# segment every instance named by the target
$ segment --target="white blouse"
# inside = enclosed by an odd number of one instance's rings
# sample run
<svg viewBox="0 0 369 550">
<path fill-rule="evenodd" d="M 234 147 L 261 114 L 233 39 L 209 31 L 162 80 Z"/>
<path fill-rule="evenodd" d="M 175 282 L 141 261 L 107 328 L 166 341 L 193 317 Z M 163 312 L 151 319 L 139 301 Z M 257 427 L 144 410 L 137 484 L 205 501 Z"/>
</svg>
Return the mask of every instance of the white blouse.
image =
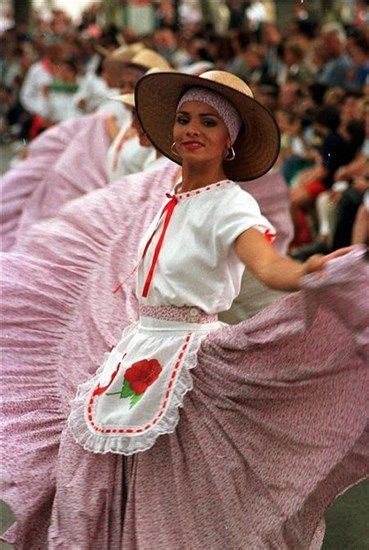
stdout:
<svg viewBox="0 0 369 550">
<path fill-rule="evenodd" d="M 148 168 L 152 162 L 156 159 L 156 152 L 154 148 L 141 146 L 137 135 L 132 137 L 124 138 L 127 131 L 127 124 L 120 131 L 108 150 L 107 155 L 107 169 L 109 182 L 112 183 L 128 175 L 140 172 Z"/>
<path fill-rule="evenodd" d="M 152 240 L 139 266 L 137 273 L 137 297 L 140 303 L 147 305 L 195 306 L 210 314 L 229 309 L 235 297 L 239 294 L 244 266 L 233 248 L 234 240 L 247 229 L 254 227 L 272 239 L 275 234 L 275 229 L 261 213 L 258 204 L 254 198 L 237 184 L 229 180 L 225 180 L 194 191 L 175 195 L 178 201 L 175 207 L 166 232 L 147 297 L 141 296 L 151 264 L 156 246 L 162 232 L 165 216 L 159 212 L 143 236 L 139 250 L 139 255 L 141 259 L 146 244 L 154 232 Z"/>
</svg>

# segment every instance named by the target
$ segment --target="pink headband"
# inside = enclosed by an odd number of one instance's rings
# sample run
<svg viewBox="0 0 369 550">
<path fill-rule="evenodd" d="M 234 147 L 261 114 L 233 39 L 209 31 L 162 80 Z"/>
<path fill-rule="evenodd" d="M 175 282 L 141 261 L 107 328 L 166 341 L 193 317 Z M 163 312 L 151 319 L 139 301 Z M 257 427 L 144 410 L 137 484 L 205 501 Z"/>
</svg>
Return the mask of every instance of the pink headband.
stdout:
<svg viewBox="0 0 369 550">
<path fill-rule="evenodd" d="M 233 144 L 236 139 L 242 124 L 242 121 L 237 111 L 229 101 L 216 92 L 199 87 L 193 87 L 184 94 L 178 103 L 177 112 L 185 102 L 196 101 L 207 104 L 214 108 L 222 119 L 227 127 L 232 143 Z"/>
</svg>

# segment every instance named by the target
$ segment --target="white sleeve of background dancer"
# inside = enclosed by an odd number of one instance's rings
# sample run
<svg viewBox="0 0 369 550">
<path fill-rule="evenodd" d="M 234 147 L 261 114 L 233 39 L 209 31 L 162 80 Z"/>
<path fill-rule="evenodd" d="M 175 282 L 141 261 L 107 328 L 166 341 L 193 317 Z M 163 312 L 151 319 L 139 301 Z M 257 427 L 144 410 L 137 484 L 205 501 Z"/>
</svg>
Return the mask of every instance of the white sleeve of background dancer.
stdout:
<svg viewBox="0 0 369 550">
<path fill-rule="evenodd" d="M 52 79 L 47 74 L 41 75 L 38 67 L 31 67 L 28 71 L 20 91 L 20 101 L 24 108 L 31 114 L 37 114 L 43 117 L 47 118 L 47 111 L 45 99 L 42 93 L 42 86 L 50 83 Z"/>
</svg>

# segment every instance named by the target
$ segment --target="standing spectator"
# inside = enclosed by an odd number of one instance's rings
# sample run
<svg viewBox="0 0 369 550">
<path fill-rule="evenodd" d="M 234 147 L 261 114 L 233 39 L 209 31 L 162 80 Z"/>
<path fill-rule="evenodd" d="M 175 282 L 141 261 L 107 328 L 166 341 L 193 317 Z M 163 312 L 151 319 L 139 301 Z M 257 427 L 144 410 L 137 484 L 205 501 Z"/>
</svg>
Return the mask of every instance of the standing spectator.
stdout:
<svg viewBox="0 0 369 550">
<path fill-rule="evenodd" d="M 259 30 L 260 26 L 267 21 L 267 12 L 264 3 L 260 0 L 251 0 L 250 5 L 246 9 L 246 15 L 248 22 L 249 27 L 251 31 L 255 32 Z"/>
<path fill-rule="evenodd" d="M 230 0 L 227 2 L 229 10 L 229 30 L 238 30 L 244 28 L 245 22 L 245 6 L 246 4 L 244 0 Z"/>
</svg>

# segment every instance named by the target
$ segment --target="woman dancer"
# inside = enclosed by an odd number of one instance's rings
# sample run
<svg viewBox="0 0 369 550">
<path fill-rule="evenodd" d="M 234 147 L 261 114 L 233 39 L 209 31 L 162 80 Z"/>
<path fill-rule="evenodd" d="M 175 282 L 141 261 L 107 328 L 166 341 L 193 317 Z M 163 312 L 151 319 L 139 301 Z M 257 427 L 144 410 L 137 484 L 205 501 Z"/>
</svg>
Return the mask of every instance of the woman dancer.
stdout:
<svg viewBox="0 0 369 550">
<path fill-rule="evenodd" d="M 295 452 L 290 448 L 290 461 L 288 465 L 281 462 L 282 449 L 271 438 L 269 450 L 275 457 L 275 474 L 266 475 L 265 465 L 270 463 L 265 456 L 262 461 L 264 445 L 259 446 L 266 432 L 265 422 L 256 408 L 247 403 L 247 395 L 253 400 L 257 399 L 257 392 L 252 397 L 250 391 L 252 387 L 258 388 L 259 399 L 268 401 L 271 397 L 265 384 L 272 384 L 274 376 L 276 380 L 275 391 L 280 384 L 277 379 L 283 375 L 283 370 L 287 370 L 291 380 L 299 375 L 291 368 L 291 359 L 285 363 L 279 355 L 279 363 L 275 369 L 269 368 L 269 375 L 274 371 L 273 378 L 268 377 L 268 367 L 252 373 L 247 367 L 244 372 L 239 372 L 239 362 L 235 363 L 235 353 L 229 355 L 223 371 L 219 366 L 220 350 L 216 351 L 216 339 L 208 342 L 208 346 L 198 360 L 198 367 L 194 371 L 196 379 L 196 386 L 187 399 L 180 423 L 177 427 L 178 415 L 177 407 L 180 403 L 186 390 L 191 389 L 191 380 L 188 369 L 196 365 L 196 352 L 200 342 L 210 329 L 216 328 L 217 324 L 211 316 L 211 308 L 221 305 L 221 301 L 230 299 L 230 294 L 218 296 L 218 305 L 213 306 L 216 293 L 212 288 L 219 274 L 213 264 L 205 263 L 212 253 L 218 254 L 226 264 L 236 266 L 241 263 L 232 251 L 227 250 L 221 240 L 232 241 L 235 226 L 243 228 L 242 235 L 256 225 L 259 230 L 272 232 L 272 228 L 260 214 L 255 204 L 248 195 L 242 196 L 242 191 L 238 190 L 236 185 L 227 180 L 221 183 L 217 180 L 220 174 L 212 172 L 216 181 L 207 181 L 208 185 L 201 191 L 198 187 L 171 198 L 161 220 L 157 219 L 160 225 L 146 252 L 139 268 L 138 281 L 140 289 L 140 277 L 143 284 L 143 294 L 150 296 L 150 287 L 154 292 L 154 304 L 146 303 L 142 299 L 141 312 L 147 314 L 141 318 L 140 325 L 131 327 L 125 337 L 127 345 L 120 341 L 108 358 L 99 379 L 94 379 L 83 388 L 72 409 L 70 424 L 74 434 L 79 440 L 82 432 L 76 433 L 73 427 L 81 428 L 86 434 L 86 425 L 89 430 L 89 406 L 93 413 L 94 419 L 110 413 L 110 420 L 118 413 L 120 423 L 130 417 L 130 422 L 146 422 L 142 429 L 138 426 L 136 433 L 128 432 L 124 435 L 120 431 L 122 427 L 109 427 L 108 422 L 103 429 L 90 430 L 93 440 L 82 442 L 88 445 L 98 442 L 101 447 L 93 449 L 97 452 L 107 450 L 107 446 L 112 444 L 126 446 L 124 449 L 116 447 L 109 450 L 129 453 L 138 449 L 134 449 L 134 445 L 149 446 L 153 445 L 152 449 L 135 456 L 131 472 L 125 468 L 129 481 L 129 493 L 127 503 L 127 513 L 124 523 L 123 538 L 116 532 L 110 534 L 110 539 L 106 538 L 106 528 L 98 533 L 99 540 L 121 540 L 124 547 L 160 548 L 187 547 L 198 548 L 202 547 L 221 548 L 225 546 L 232 548 L 254 545 L 267 548 L 272 542 L 283 548 L 279 542 L 283 537 L 282 532 L 291 537 L 298 526 L 299 517 L 292 521 L 298 511 L 303 512 L 304 498 L 314 492 L 317 481 L 323 479 L 327 472 L 338 463 L 337 452 L 336 431 L 334 441 L 330 441 L 331 459 L 325 455 L 319 458 L 318 448 L 311 443 L 309 452 L 304 448 Z M 206 112 L 190 110 L 194 103 L 201 103 L 195 107 L 204 109 L 204 101 L 198 102 L 199 96 L 185 96 L 188 101 L 180 106 L 183 110 L 178 114 L 175 129 L 180 144 L 177 150 L 182 152 L 184 175 L 182 186 L 186 184 L 186 169 L 191 163 L 185 162 L 186 154 L 197 154 L 202 148 L 213 155 L 215 149 L 207 144 L 222 144 L 222 154 L 226 153 L 224 146 L 237 126 L 230 125 L 225 134 L 221 125 L 222 117 L 214 106 L 219 107 L 219 102 L 210 104 L 209 95 L 206 91 Z M 66 432 L 59 455 L 58 489 L 54 509 L 54 516 L 50 536 L 51 543 L 67 546 L 75 544 L 82 548 L 88 548 L 86 529 L 70 521 L 72 516 L 68 515 L 68 508 L 74 503 L 69 499 L 64 499 L 64 507 L 61 507 L 63 496 L 70 495 L 76 480 L 82 481 L 77 471 L 70 466 L 78 454 L 81 458 L 80 469 L 89 459 L 83 450 L 78 451 L 75 445 L 73 454 L 67 452 L 66 445 L 68 436 Z M 165 303 L 165 308 L 158 307 L 155 298 L 160 290 L 163 265 L 167 267 L 167 273 L 179 284 L 181 280 L 188 282 L 191 293 L 201 301 L 200 307 L 194 302 L 173 305 Z M 201 279 L 196 276 L 196 284 L 191 285 L 192 272 L 185 271 L 180 279 L 175 277 L 177 263 L 173 256 L 194 253 L 203 242 L 204 253 L 201 259 Z M 295 288 L 304 272 L 319 269 L 323 263 L 322 259 L 315 259 L 302 267 L 288 260 L 288 267 L 297 271 L 287 275 L 282 287 Z M 205 82 L 206 75 L 204 80 L 186 81 L 185 90 L 180 90 L 179 99 L 187 88 L 194 85 L 212 91 L 217 90 L 227 97 L 224 82 L 215 84 Z M 250 330 L 251 341 L 266 341 L 257 336 L 258 330 L 265 334 L 266 339 L 279 340 L 275 333 L 271 335 L 271 325 L 265 324 Z M 277 485 L 286 483 L 284 478 L 287 471 L 291 474 L 290 499 L 282 504 L 280 500 L 280 489 L 272 488 Z M 127 355 L 140 353 L 141 357 L 124 371 L 128 376 L 119 382 L 120 364 L 126 360 Z M 247 175 L 245 163 L 242 166 L 242 176 L 255 176 L 255 170 L 262 170 L 268 165 L 265 159 L 267 152 L 260 147 L 260 153 L 265 155 L 263 167 L 249 162 Z M 159 402 L 158 421 L 149 426 L 145 417 L 158 405 L 157 394 L 164 391 L 164 401 Z M 191 214 L 178 232 L 174 224 L 179 221 L 180 206 L 183 205 L 182 214 L 191 207 L 190 202 L 196 203 L 196 210 L 191 208 Z M 279 412 L 274 408 L 275 413 L 271 415 L 275 427 L 287 429 L 289 425 L 288 418 L 279 417 Z M 107 458 L 103 461 L 92 456 L 93 460 L 99 463 L 100 476 L 95 482 L 104 485 L 105 465 L 113 462 Z M 206 519 L 205 525 L 197 514 L 191 514 L 191 493 Z M 314 458 L 314 467 L 306 479 L 311 479 L 310 484 L 305 484 L 306 455 Z M 186 245 L 172 248 L 174 234 L 180 239 L 180 230 L 185 233 Z M 284 318 L 285 348 L 290 350 L 287 335 L 291 338 L 296 328 L 287 330 L 286 320 Z M 138 109 L 144 129 L 155 142 L 155 137 L 149 131 L 141 112 L 138 93 Z M 254 506 L 264 511 L 267 504 L 268 513 L 265 517 L 259 514 L 259 521 L 255 524 L 258 514 L 254 514 Z M 260 124 L 254 121 L 263 144 L 268 142 Z M 296 310 L 291 301 L 284 307 L 291 314 L 290 319 L 295 318 Z M 196 122 L 200 128 L 197 133 L 191 130 L 191 135 L 186 134 L 185 126 L 196 126 Z M 357 424 L 354 436 L 357 440 L 363 429 L 356 415 Z M 239 519 L 249 524 L 246 532 L 239 532 Z M 215 215 L 226 217 L 226 232 Z M 274 311 L 274 318 L 270 316 L 271 324 L 284 319 Z M 283 268 L 271 276 L 283 281 Z M 95 506 L 95 499 L 89 499 L 87 508 L 89 513 Z M 307 378 L 305 386 L 309 388 L 309 393 L 303 397 L 307 403 L 312 387 Z M 115 507 L 110 518 L 112 525 L 118 521 Z M 152 274 L 151 278 L 143 277 L 142 269 L 146 270 L 145 263 L 149 266 L 148 273 Z M 269 150 L 268 163 L 272 162 L 278 143 L 273 151 Z M 274 269 L 278 268 L 278 262 L 284 260 L 270 252 L 275 260 Z M 155 442 L 157 436 L 165 432 L 175 431 L 171 436 L 162 436 Z M 199 279 L 205 287 L 205 292 L 198 293 Z M 78 537 L 71 538 L 70 533 L 72 529 L 79 530 Z M 141 339 L 140 351 L 133 346 L 137 338 Z M 264 236 L 260 241 L 257 233 L 255 236 L 261 249 L 264 245 Z M 300 357 L 306 362 L 302 369 L 305 373 L 309 371 L 306 357 Z M 245 150 L 241 141 L 240 150 L 235 142 L 234 148 L 237 153 Z M 208 239 L 204 230 L 210 226 L 212 238 Z M 238 94 L 231 91 L 232 103 L 236 103 Z M 233 289 L 237 286 L 237 274 L 234 268 Z M 196 225 L 197 242 L 190 236 Z M 276 501 L 272 495 L 268 498 L 268 476 L 269 478 L 269 491 L 278 496 Z M 253 472 L 257 473 L 258 469 L 262 483 L 257 482 Z M 360 365 L 356 358 L 356 374 L 361 374 Z M 267 360 L 261 348 L 257 352 L 259 357 Z M 340 439 L 339 445 L 342 458 L 345 454 Z M 240 210 L 241 216 L 235 216 L 236 206 Z M 242 106 L 238 105 L 238 112 L 245 114 Z M 69 476 L 73 483 L 62 483 Z M 211 270 L 211 276 L 206 274 L 207 264 Z M 228 331 L 228 343 L 232 338 L 232 331 Z M 142 357 L 146 349 L 150 353 L 149 357 Z M 214 169 L 214 156 L 211 156 L 211 168 Z M 156 110 L 149 106 L 150 117 Z M 175 496 L 175 487 L 179 489 L 178 500 Z M 360 398 L 356 408 L 362 411 Z M 249 107 L 254 106 L 257 113 L 258 107 L 246 101 Z M 318 402 L 319 391 L 314 397 L 314 402 Z M 166 88 L 170 90 L 170 78 L 166 83 Z M 83 395 L 87 389 L 88 399 L 84 400 Z M 144 430 L 151 439 L 142 437 Z M 166 408 L 164 404 L 165 399 L 171 401 Z M 293 434 L 301 433 L 302 426 L 297 432 L 295 427 Z M 168 356 L 177 357 L 179 361 L 173 361 Z M 258 425 L 260 431 L 249 430 Z M 320 389 L 327 381 L 320 380 Z M 145 510 L 151 515 L 148 523 Z M 162 381 L 167 376 L 167 384 L 163 386 Z M 224 529 L 215 528 L 223 522 Z M 160 431 L 155 432 L 155 425 L 161 427 Z M 229 109 L 228 105 L 223 103 L 220 107 Z M 124 353 L 120 353 L 123 343 L 125 348 Z M 178 350 L 178 341 L 184 349 Z M 302 390 L 297 382 L 294 388 Z M 194 464 L 189 470 L 185 464 Z M 211 198 L 212 194 L 217 199 L 214 203 Z M 150 478 L 153 492 L 149 490 Z M 270 121 L 269 131 L 274 129 Z M 251 133 L 248 139 L 257 137 Z M 237 178 L 237 172 L 233 172 L 233 178 Z M 315 359 L 319 366 L 319 354 Z M 323 368 L 328 369 L 326 359 Z M 86 404 L 86 416 L 82 415 Z M 233 199 L 232 192 L 236 195 L 237 201 Z M 264 119 L 265 126 L 268 127 L 268 121 Z M 202 156 L 201 165 L 206 164 Z M 165 280 L 169 285 L 169 278 L 165 276 Z M 111 368 L 111 373 L 107 372 L 105 368 Z M 175 97 L 174 110 L 178 101 Z M 213 135 L 210 128 L 216 128 Z M 326 425 L 332 420 L 325 419 Z M 233 274 L 230 269 L 228 279 Z M 174 300 L 181 292 L 176 292 Z M 257 486 L 259 494 L 254 494 Z M 72 492 L 75 499 L 78 493 Z M 164 523 L 164 510 L 167 518 Z M 209 212 L 212 213 L 210 225 Z M 160 424 L 162 417 L 166 422 Z M 196 306 L 186 309 L 187 305 Z M 217 138 L 223 135 L 223 141 Z M 155 266 L 155 257 L 159 259 Z M 348 421 L 352 422 L 352 413 Z M 73 425 L 73 416 L 77 424 Z M 258 468 L 252 469 L 258 462 Z M 160 478 L 160 487 L 156 484 Z M 162 229 L 167 229 L 164 236 Z M 224 132 L 220 133 L 219 125 Z M 168 369 L 171 375 L 168 380 Z M 285 393 L 284 402 L 288 399 Z M 250 441 L 250 431 L 253 436 Z M 168 148 L 167 155 L 171 155 Z M 169 259 L 165 257 L 169 252 Z"/>
<path fill-rule="evenodd" d="M 115 452 L 128 455 L 149 449 L 160 434 L 173 432 L 178 422 L 178 409 L 191 385 L 189 370 L 196 365 L 196 355 L 202 339 L 212 330 L 220 327 L 216 319 L 218 313 L 228 309 L 240 290 L 241 275 L 245 266 L 267 286 L 280 290 L 297 290 L 303 275 L 320 270 L 329 258 L 313 257 L 303 265 L 278 255 L 270 243 L 275 238 L 275 230 L 261 214 L 256 202 L 235 183 L 227 178 L 226 171 L 238 180 L 254 179 L 268 171 L 275 160 L 279 149 L 279 133 L 275 121 L 263 107 L 253 99 L 251 90 L 240 80 L 227 73 L 209 72 L 199 77 L 189 78 L 183 75 L 151 75 L 142 80 L 137 94 L 137 107 L 142 126 L 158 149 L 168 156 L 182 159 L 182 182 L 147 230 L 140 245 L 136 295 L 139 302 L 141 321 L 128 329 L 95 378 L 85 383 L 73 405 L 68 425 L 74 436 L 84 448 L 93 452 Z M 169 110 L 168 122 L 160 126 L 153 89 L 165 89 L 165 104 Z M 172 133 L 173 143 L 168 142 Z M 176 111 L 173 128 L 174 107 Z"/>
</svg>

